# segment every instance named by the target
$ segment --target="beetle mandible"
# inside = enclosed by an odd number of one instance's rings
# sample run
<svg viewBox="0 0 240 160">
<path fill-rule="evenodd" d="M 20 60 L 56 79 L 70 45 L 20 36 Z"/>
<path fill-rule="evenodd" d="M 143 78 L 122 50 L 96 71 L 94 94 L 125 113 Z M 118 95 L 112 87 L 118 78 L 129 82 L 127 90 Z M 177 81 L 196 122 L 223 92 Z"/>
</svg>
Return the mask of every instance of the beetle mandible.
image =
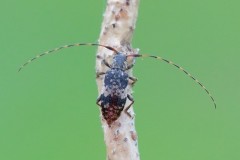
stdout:
<svg viewBox="0 0 240 160">
<path fill-rule="evenodd" d="M 109 126 L 115 121 L 119 118 L 123 110 L 131 118 L 133 117 L 128 113 L 128 109 L 133 105 L 134 101 L 133 97 L 127 93 L 126 89 L 131 80 L 133 85 L 137 80 L 137 78 L 129 76 L 126 71 L 130 69 L 134 66 L 134 63 L 130 64 L 127 63 L 127 59 L 130 58 L 147 57 L 154 58 L 172 65 L 182 71 L 197 83 L 201 86 L 210 97 L 213 102 L 215 108 L 216 108 L 216 104 L 214 99 L 210 93 L 202 83 L 200 82 L 182 67 L 166 59 L 159 56 L 150 55 L 146 54 L 130 54 L 126 55 L 118 51 L 112 47 L 100 44 L 94 43 L 78 43 L 74 44 L 67 45 L 53 49 L 38 55 L 33 58 L 29 60 L 20 67 L 18 71 L 21 71 L 23 67 L 24 67 L 36 59 L 53 52 L 66 48 L 85 45 L 92 46 L 98 46 L 103 47 L 114 52 L 113 57 L 113 61 L 110 65 L 104 58 L 100 57 L 102 61 L 109 69 L 105 72 L 96 72 L 97 77 L 104 76 L 103 87 L 100 95 L 97 99 L 97 105 L 101 107 L 101 112 L 103 117 L 106 121 Z M 131 101 L 129 105 L 125 107 L 127 99 Z"/>
</svg>

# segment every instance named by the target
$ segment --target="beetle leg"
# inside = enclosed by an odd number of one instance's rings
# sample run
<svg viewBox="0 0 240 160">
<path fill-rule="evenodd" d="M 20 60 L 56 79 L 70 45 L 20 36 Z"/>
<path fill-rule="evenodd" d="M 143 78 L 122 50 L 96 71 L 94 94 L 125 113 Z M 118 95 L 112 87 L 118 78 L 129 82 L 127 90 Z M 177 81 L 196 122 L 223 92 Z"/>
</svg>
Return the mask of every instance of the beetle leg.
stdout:
<svg viewBox="0 0 240 160">
<path fill-rule="evenodd" d="M 108 67 L 111 68 L 111 66 L 102 56 L 98 55 L 97 54 L 97 59 L 102 60 L 101 62 Z"/>
<path fill-rule="evenodd" d="M 124 112 L 131 118 L 134 118 L 132 116 L 128 111 L 129 108 L 133 105 L 134 101 L 133 97 L 132 96 L 128 94 L 127 97 L 131 102 L 126 108 L 125 110 L 124 108 Z"/>
<path fill-rule="evenodd" d="M 110 64 L 104 59 L 102 61 L 104 65 L 105 65 L 110 68 L 112 68 Z"/>
<path fill-rule="evenodd" d="M 99 107 L 103 107 L 99 104 L 100 100 L 100 96 L 99 96 L 96 101 L 96 103 Z"/>
<path fill-rule="evenodd" d="M 105 72 L 97 72 L 96 74 L 96 78 L 99 78 L 100 76 L 105 74 Z"/>
<path fill-rule="evenodd" d="M 136 77 L 132 77 L 130 76 L 129 78 L 132 82 L 129 84 L 134 85 L 137 81 L 138 79 Z"/>
</svg>

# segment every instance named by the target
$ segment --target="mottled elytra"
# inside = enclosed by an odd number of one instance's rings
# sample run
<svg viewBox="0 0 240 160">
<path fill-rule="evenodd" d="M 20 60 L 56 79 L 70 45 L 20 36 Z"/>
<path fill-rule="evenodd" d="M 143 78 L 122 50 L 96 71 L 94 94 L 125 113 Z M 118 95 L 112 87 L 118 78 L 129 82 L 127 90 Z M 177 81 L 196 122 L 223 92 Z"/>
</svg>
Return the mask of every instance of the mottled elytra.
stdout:
<svg viewBox="0 0 240 160">
<path fill-rule="evenodd" d="M 105 72 L 97 72 L 97 77 L 104 75 L 103 87 L 100 95 L 97 99 L 97 103 L 101 108 L 103 118 L 105 119 L 109 126 L 118 119 L 120 115 L 123 110 L 130 117 L 132 116 L 128 113 L 128 109 L 133 105 L 134 101 L 133 97 L 127 93 L 126 89 L 129 84 L 134 84 L 137 80 L 136 78 L 128 75 L 126 71 L 130 69 L 134 66 L 134 63 L 130 64 L 127 63 L 127 59 L 130 58 L 147 57 L 154 58 L 158 60 L 163 61 L 177 68 L 182 71 L 197 83 L 201 86 L 210 97 L 214 104 L 215 109 L 216 108 L 216 104 L 214 99 L 210 93 L 201 82 L 200 82 L 195 78 L 188 72 L 180 66 L 168 60 L 158 56 L 143 54 L 130 54 L 126 55 L 118 51 L 112 47 L 100 44 L 92 43 L 77 43 L 63 46 L 43 53 L 36 56 L 25 63 L 20 67 L 18 71 L 20 71 L 27 65 L 38 58 L 62 49 L 77 46 L 87 45 L 90 46 L 98 46 L 103 47 L 114 52 L 113 61 L 110 65 L 104 58 L 98 56 L 98 58 L 102 59 L 103 64 L 104 64 L 110 69 Z M 127 99 L 131 101 L 129 105 L 125 107 Z"/>
</svg>

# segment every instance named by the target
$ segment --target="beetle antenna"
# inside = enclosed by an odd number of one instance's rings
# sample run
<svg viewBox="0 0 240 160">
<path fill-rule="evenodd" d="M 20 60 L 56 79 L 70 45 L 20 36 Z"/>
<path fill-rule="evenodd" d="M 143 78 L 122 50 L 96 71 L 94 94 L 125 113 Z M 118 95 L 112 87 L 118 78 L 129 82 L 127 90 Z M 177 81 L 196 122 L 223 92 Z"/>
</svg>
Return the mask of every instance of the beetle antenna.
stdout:
<svg viewBox="0 0 240 160">
<path fill-rule="evenodd" d="M 182 71 L 197 83 L 201 86 L 201 88 L 205 90 L 205 91 L 209 96 L 213 102 L 214 104 L 215 109 L 216 109 L 216 105 L 215 101 L 213 97 L 203 84 L 194 77 L 188 72 L 185 69 L 178 65 L 174 63 L 173 62 L 163 58 L 159 56 L 150 55 L 144 54 L 130 54 L 126 56 L 129 57 L 149 57 L 157 59 L 161 61 L 163 61 L 174 66 Z"/>
<path fill-rule="evenodd" d="M 41 57 L 54 52 L 58 51 L 62 49 L 67 48 L 78 46 L 84 46 L 82 45 L 93 46 L 98 46 L 103 47 L 112 51 L 114 51 L 115 55 L 116 54 L 120 53 L 115 49 L 109 46 L 104 45 L 100 44 L 92 43 L 75 43 L 77 44 L 72 44 L 63 46 L 47 51 L 36 56 L 34 58 L 30 59 L 19 68 L 18 72 L 20 72 L 22 69 L 23 68 L 30 63 L 35 60 Z"/>
</svg>

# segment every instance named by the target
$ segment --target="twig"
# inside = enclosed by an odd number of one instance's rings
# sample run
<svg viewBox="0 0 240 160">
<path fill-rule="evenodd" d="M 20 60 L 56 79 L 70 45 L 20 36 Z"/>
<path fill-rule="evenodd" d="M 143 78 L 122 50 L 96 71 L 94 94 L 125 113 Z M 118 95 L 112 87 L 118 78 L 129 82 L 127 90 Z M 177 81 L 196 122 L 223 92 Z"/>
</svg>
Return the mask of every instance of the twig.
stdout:
<svg viewBox="0 0 240 160">
<path fill-rule="evenodd" d="M 139 0 L 108 0 L 106 10 L 104 14 L 104 18 L 102 23 L 102 27 L 99 40 L 99 43 L 113 47 L 120 51 L 124 53 L 136 53 L 136 50 L 131 49 L 131 43 L 133 32 L 134 31 L 138 13 L 138 8 Z M 102 126 L 104 131 L 104 139 L 106 144 L 107 150 L 107 160 L 140 160 L 138 148 L 137 133 L 136 134 L 134 119 L 129 118 L 125 113 L 122 113 L 118 120 L 117 120 L 109 127 L 103 118 L 101 117 Z M 108 59 L 108 58 L 112 57 L 112 52 L 99 46 L 98 50 L 97 55 Z M 96 70 L 100 72 L 104 72 L 107 68 L 101 64 L 101 59 L 100 61 L 97 57 L 96 62 Z M 98 92 L 100 94 L 102 88 L 103 80 L 102 78 L 97 78 Z M 129 113 L 134 117 L 134 111 L 133 111 L 132 106 L 129 110 Z M 129 84 L 128 93 L 131 94 L 132 92 L 132 88 Z M 129 70 L 129 75 L 131 75 L 133 71 Z M 126 105 L 130 104 L 128 101 Z"/>
</svg>

